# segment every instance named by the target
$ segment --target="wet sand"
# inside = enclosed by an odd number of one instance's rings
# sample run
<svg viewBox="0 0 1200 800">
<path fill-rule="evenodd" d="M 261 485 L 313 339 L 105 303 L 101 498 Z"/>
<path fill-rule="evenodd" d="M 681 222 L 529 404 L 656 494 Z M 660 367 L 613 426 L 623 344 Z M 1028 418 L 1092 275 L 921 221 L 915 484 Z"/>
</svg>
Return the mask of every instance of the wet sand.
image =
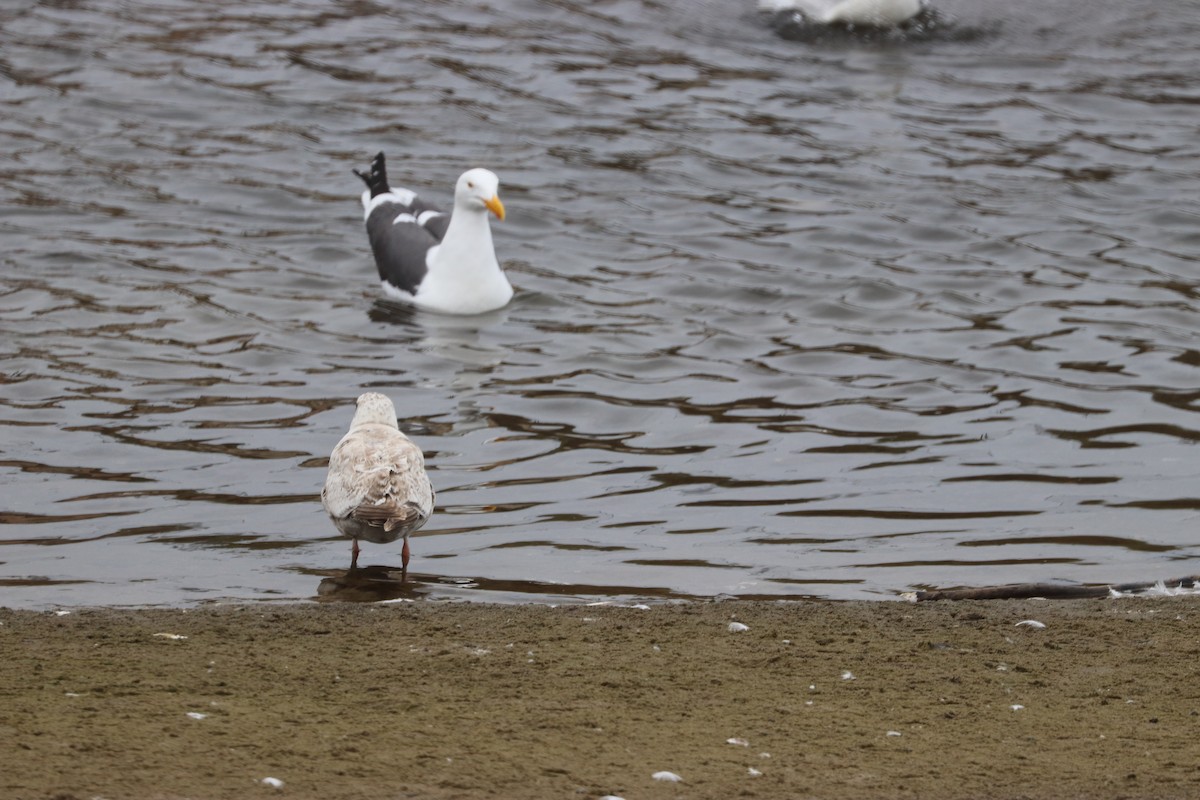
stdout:
<svg viewBox="0 0 1200 800">
<path fill-rule="evenodd" d="M 505 606 L 445 603 L 210 607 L 197 610 L 77 610 L 65 615 L 0 610 L 0 634 L 5 664 L 0 679 L 0 797 L 26 800 L 225 798 L 628 798 L 1164 798 L 1200 796 L 1200 606 L 1195 598 L 943 603 L 708 603 L 637 608 Z M 661 770 L 680 775 L 678 784 L 651 778 Z M 1045 629 L 1016 624 L 1029 618 L 1045 623 Z"/>
</svg>

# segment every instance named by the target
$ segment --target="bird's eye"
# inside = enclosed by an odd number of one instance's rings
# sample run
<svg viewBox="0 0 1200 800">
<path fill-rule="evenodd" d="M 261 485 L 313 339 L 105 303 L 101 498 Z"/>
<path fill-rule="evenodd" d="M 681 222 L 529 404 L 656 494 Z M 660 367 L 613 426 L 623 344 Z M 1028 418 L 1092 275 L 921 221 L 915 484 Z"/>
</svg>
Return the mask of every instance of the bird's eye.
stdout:
<svg viewBox="0 0 1200 800">
<path fill-rule="evenodd" d="M 467 186 L 472 189 L 474 188 L 474 183 L 470 181 L 468 181 Z"/>
</svg>

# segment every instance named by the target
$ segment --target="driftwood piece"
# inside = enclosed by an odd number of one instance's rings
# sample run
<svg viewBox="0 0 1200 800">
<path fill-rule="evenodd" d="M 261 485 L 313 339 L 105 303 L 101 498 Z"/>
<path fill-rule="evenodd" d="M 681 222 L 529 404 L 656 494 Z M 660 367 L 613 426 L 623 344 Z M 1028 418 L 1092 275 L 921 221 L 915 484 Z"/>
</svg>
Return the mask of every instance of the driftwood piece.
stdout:
<svg viewBox="0 0 1200 800">
<path fill-rule="evenodd" d="M 1112 592 L 1133 593 L 1148 591 L 1161 583 L 1169 589 L 1177 587 L 1192 589 L 1200 585 L 1200 576 L 1191 576 L 1183 578 L 1163 581 L 1130 583 L 1108 586 L 1075 586 L 1044 583 L 1017 584 L 998 586 L 910 592 L 908 596 L 915 601 L 953 600 L 977 600 L 1039 598 L 1058 599 L 1095 598 L 1109 596 Z"/>
</svg>

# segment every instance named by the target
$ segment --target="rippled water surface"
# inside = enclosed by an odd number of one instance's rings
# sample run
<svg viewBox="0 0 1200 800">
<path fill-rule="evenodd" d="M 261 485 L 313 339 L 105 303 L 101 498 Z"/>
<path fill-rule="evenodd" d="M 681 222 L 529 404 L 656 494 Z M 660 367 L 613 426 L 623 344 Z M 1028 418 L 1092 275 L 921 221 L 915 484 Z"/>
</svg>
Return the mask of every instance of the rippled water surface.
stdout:
<svg viewBox="0 0 1200 800">
<path fill-rule="evenodd" d="M 403 428 L 426 450 L 440 508 L 413 541 L 414 596 L 510 600 L 695 596 L 886 598 L 912 588 L 1032 581 L 1114 582 L 1198 573 L 1200 341 L 1200 6 L 1190 0 L 941 1 L 929 27 L 884 37 L 773 28 L 747 1 L 539 0 L 400 2 L 7 2 L 0 11 L 0 487 L 0 605 L 159 604 L 371 595 L 344 575 L 350 554 L 318 504 L 327 455 L 348 425 L 357 393 L 380 389 L 395 399 Z M 499 173 L 509 216 L 493 233 L 518 295 L 506 310 L 474 319 L 416 313 L 381 300 L 352 173 L 384 149 L 394 180 L 446 204 L 459 171 L 480 164 Z M 364 544 L 363 563 L 397 566 L 400 547 Z"/>
</svg>

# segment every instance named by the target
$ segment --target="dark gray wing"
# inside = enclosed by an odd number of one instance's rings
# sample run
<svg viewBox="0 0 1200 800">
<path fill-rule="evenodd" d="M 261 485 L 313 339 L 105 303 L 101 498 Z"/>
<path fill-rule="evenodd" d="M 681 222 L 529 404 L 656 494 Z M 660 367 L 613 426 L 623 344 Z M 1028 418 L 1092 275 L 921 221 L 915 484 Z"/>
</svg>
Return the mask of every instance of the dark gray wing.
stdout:
<svg viewBox="0 0 1200 800">
<path fill-rule="evenodd" d="M 435 213 L 424 214 L 425 220 L 423 225 L 439 242 L 443 239 L 450 220 L 451 215 L 431 208 L 428 210 Z"/>
<path fill-rule="evenodd" d="M 366 222 L 368 235 L 380 277 L 400 290 L 414 294 L 427 272 L 426 255 L 429 249 L 439 243 L 445 232 L 449 217 L 418 198 L 414 198 L 412 203 L 382 202 L 372 210 Z"/>
</svg>

